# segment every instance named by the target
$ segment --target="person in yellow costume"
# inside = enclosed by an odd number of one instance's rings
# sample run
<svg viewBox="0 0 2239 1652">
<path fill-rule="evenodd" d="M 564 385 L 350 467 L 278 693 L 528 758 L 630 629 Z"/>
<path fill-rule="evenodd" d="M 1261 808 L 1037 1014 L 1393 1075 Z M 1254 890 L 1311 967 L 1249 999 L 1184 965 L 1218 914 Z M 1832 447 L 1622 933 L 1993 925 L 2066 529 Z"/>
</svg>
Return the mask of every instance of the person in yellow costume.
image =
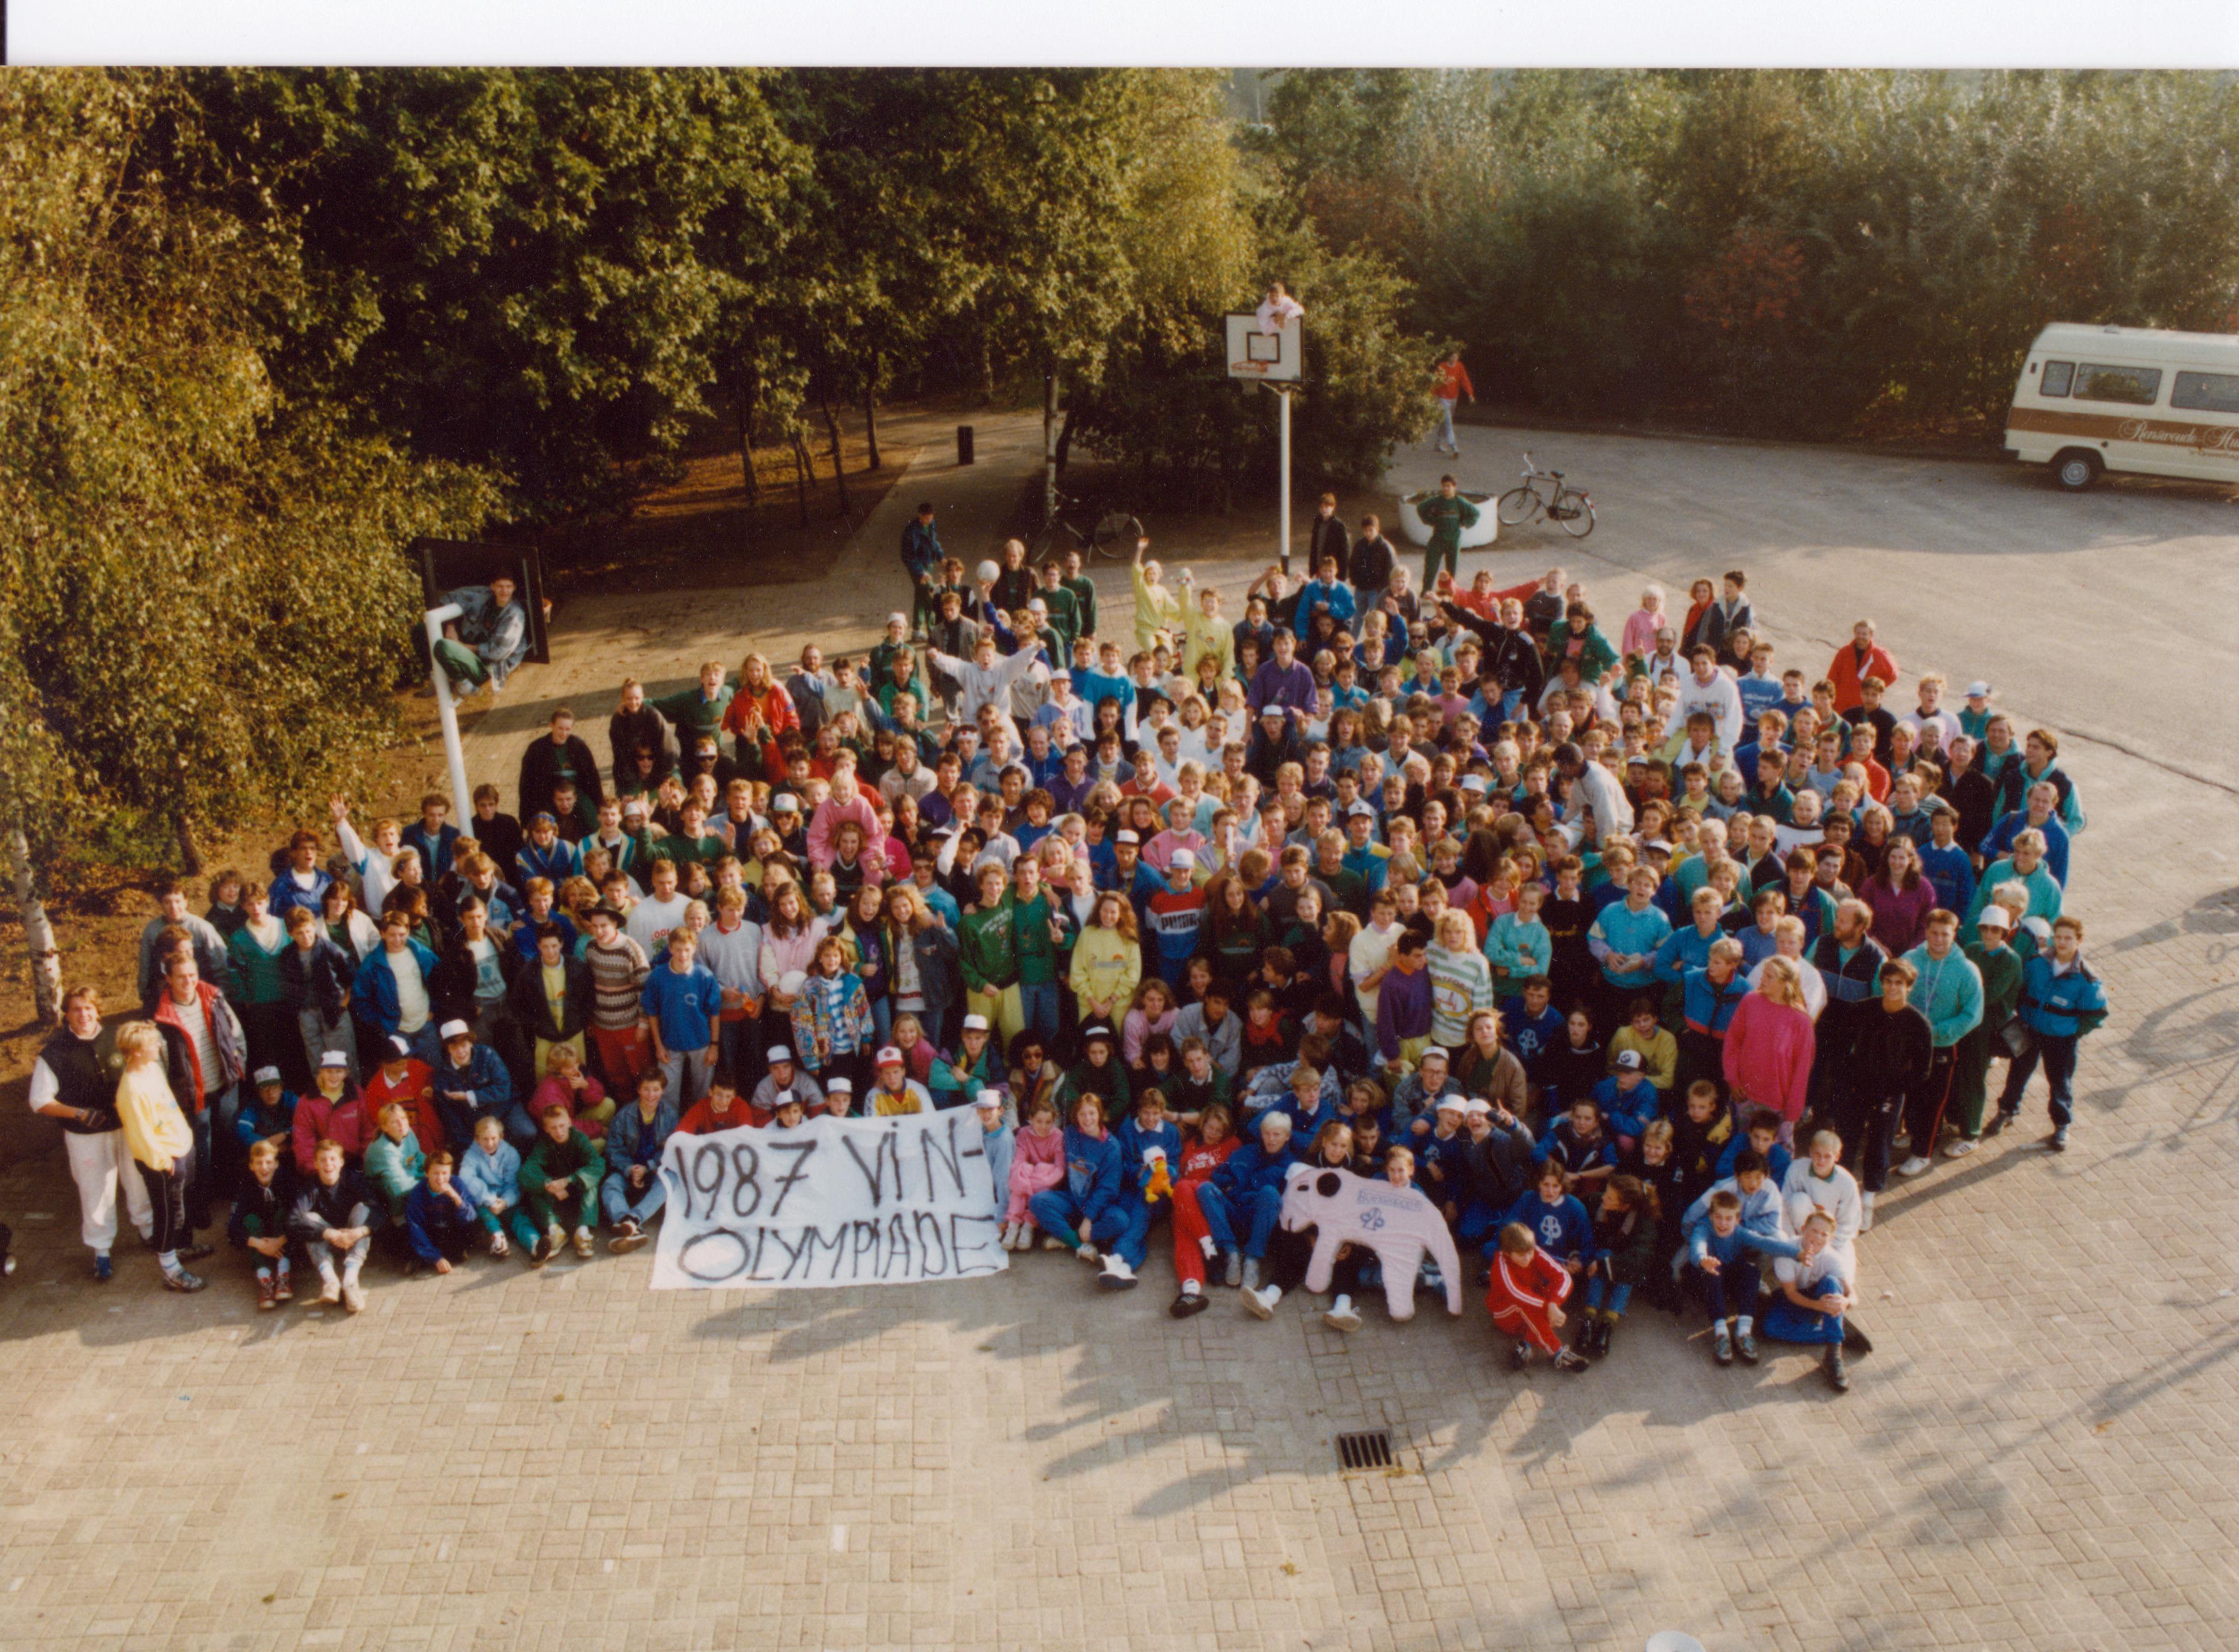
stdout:
<svg viewBox="0 0 2239 1652">
<path fill-rule="evenodd" d="M 1154 648 L 1158 634 L 1164 629 L 1171 638 L 1183 634 L 1183 607 L 1174 593 L 1163 585 L 1159 562 L 1144 559 L 1150 541 L 1146 537 L 1139 539 L 1130 573 L 1136 606 L 1134 629 L 1138 649 L 1147 652 Z"/>
</svg>

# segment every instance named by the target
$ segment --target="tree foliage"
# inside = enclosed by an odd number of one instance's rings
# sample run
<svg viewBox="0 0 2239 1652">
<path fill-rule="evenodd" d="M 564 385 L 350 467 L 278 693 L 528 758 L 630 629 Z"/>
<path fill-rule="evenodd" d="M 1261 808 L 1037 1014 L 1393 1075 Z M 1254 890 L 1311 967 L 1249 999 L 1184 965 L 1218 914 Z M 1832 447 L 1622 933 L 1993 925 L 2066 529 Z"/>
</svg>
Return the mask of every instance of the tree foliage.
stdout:
<svg viewBox="0 0 2239 1652">
<path fill-rule="evenodd" d="M 342 428 L 312 409 L 286 418 L 251 316 L 289 300 L 299 272 L 243 221 L 178 194 L 138 161 L 152 129 L 187 116 L 164 78 L 69 74 L 0 76 L 0 155 L 10 187 L 0 194 L 0 806 L 42 857 L 121 813 L 158 822 L 191 860 L 193 833 L 331 773 L 387 731 L 388 698 L 417 589 L 401 548 L 414 534 L 475 529 L 494 500 L 482 478 Z"/>
</svg>

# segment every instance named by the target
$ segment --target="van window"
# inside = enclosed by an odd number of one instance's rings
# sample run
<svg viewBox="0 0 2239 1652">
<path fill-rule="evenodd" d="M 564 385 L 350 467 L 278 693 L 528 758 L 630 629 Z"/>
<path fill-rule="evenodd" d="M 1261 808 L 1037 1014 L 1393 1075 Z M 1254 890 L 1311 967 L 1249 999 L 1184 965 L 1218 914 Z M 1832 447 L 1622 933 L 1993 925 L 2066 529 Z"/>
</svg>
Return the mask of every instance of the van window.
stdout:
<svg viewBox="0 0 2239 1652">
<path fill-rule="evenodd" d="M 2085 363 L 2078 368 L 2074 394 L 2077 398 L 2145 406 L 2155 403 L 2162 375 L 2161 370 Z"/>
<path fill-rule="evenodd" d="M 2239 375 L 2217 374 L 2193 371 L 2180 371 L 2176 374 L 2170 404 L 2176 408 L 2239 415 Z"/>
<path fill-rule="evenodd" d="M 2073 362 L 2063 361 L 2048 361 L 2043 364 L 2040 385 L 2040 395 L 2048 397 L 2064 397 L 2070 394 L 2075 367 Z"/>
</svg>

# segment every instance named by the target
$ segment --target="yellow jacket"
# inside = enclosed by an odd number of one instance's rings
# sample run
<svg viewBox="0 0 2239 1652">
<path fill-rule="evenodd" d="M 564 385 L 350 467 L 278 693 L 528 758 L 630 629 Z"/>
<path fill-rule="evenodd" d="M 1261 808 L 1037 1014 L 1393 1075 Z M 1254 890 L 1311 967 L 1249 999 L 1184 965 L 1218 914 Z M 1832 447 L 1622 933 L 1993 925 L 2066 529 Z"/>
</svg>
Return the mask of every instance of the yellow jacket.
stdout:
<svg viewBox="0 0 2239 1652">
<path fill-rule="evenodd" d="M 136 1162 L 160 1171 L 171 1171 L 175 1159 L 191 1156 L 195 1148 L 192 1129 L 176 1100 L 161 1063 L 152 1061 L 140 1066 L 128 1066 L 118 1084 L 116 1104 L 129 1149 Z"/>
<path fill-rule="evenodd" d="M 1112 1002 L 1113 1017 L 1122 1016 L 1140 980 L 1141 952 L 1139 944 L 1127 941 L 1119 931 L 1092 926 L 1082 931 L 1073 951 L 1068 981 L 1076 997 L 1083 1001 Z"/>
<path fill-rule="evenodd" d="M 1234 638 L 1232 626 L 1222 618 L 1206 616 L 1201 602 L 1191 602 L 1183 607 L 1182 620 L 1186 640 L 1181 674 L 1194 682 L 1199 660 L 1209 656 L 1217 660 L 1222 679 L 1234 674 Z"/>
</svg>

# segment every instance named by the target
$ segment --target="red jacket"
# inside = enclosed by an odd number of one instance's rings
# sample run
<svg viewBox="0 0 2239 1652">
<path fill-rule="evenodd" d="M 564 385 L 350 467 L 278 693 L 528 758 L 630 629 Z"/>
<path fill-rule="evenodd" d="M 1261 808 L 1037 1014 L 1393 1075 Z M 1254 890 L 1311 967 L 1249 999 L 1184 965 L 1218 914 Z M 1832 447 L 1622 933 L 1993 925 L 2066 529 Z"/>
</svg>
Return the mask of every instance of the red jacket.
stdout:
<svg viewBox="0 0 2239 1652">
<path fill-rule="evenodd" d="M 292 1146 L 300 1173 L 306 1178 L 315 1175 L 315 1151 L 320 1139 L 335 1139 L 350 1162 L 361 1161 L 364 1149 L 378 1132 L 372 1111 L 366 1106 L 362 1091 L 351 1085 L 339 1100 L 331 1102 L 316 1089 L 299 1098 L 293 1118 Z"/>
<path fill-rule="evenodd" d="M 1877 644 L 1873 647 L 1863 664 L 1858 659 L 1854 642 L 1839 648 L 1829 669 L 1828 678 L 1833 686 L 1836 708 L 1846 715 L 1862 706 L 1863 696 L 1860 686 L 1864 676 L 1878 676 L 1887 684 L 1896 684 L 1898 667 L 1891 655 Z"/>
<path fill-rule="evenodd" d="M 1439 399 L 1452 401 L 1465 395 L 1474 397 L 1473 388 L 1465 368 L 1460 360 L 1457 359 L 1441 367 L 1439 381 L 1435 393 Z"/>
<path fill-rule="evenodd" d="M 378 1131 L 378 1119 L 382 1110 L 392 1101 L 400 1102 L 406 1107 L 414 1135 L 422 1144 L 430 1145 L 447 1144 L 448 1132 L 433 1098 L 433 1070 L 415 1058 L 407 1061 L 402 1078 L 392 1085 L 384 1067 L 376 1067 L 364 1089 L 366 1136 L 359 1151 Z"/>
<path fill-rule="evenodd" d="M 1519 1310 L 1535 1319 L 1543 1319 L 1548 1308 L 1565 1300 L 1572 1290 L 1572 1276 L 1544 1250 L 1537 1247 L 1528 1262 L 1519 1265 L 1503 1251 L 1495 1255 L 1486 1300 L 1488 1310 L 1497 1315 L 1506 1310 Z"/>
</svg>

